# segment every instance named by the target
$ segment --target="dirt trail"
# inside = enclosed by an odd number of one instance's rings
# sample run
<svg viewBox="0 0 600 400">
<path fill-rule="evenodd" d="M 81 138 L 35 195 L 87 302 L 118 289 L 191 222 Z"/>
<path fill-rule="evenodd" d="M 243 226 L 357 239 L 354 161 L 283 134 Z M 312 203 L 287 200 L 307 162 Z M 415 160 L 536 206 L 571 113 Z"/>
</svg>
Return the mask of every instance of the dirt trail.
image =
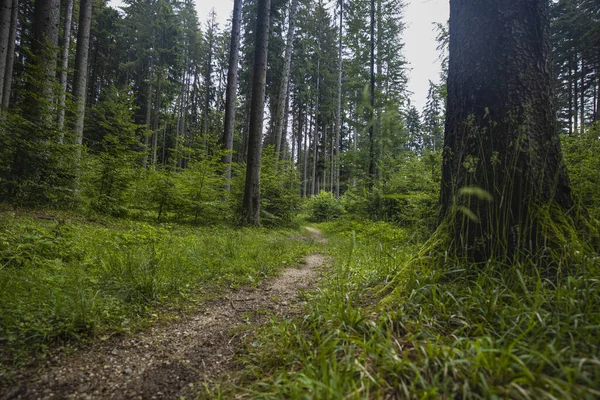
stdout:
<svg viewBox="0 0 600 400">
<path fill-rule="evenodd" d="M 193 395 L 195 389 L 205 382 L 213 380 L 234 367 L 234 354 L 243 348 L 244 340 L 253 333 L 250 326 L 265 323 L 271 315 L 290 315 L 302 312 L 302 301 L 299 295 L 302 290 L 309 289 L 316 280 L 319 268 L 327 262 L 322 254 L 313 254 L 305 258 L 304 264 L 283 270 L 277 278 L 264 282 L 256 289 L 245 288 L 229 293 L 205 306 L 204 310 L 181 321 L 154 327 L 145 332 L 128 337 L 96 342 L 86 349 L 71 355 L 59 355 L 42 365 L 19 372 L 15 378 L 18 384 L 10 388 L 0 388 L 0 399 L 176 399 L 180 396 Z M 320 231 L 306 227 L 315 241 L 324 242 Z"/>
</svg>

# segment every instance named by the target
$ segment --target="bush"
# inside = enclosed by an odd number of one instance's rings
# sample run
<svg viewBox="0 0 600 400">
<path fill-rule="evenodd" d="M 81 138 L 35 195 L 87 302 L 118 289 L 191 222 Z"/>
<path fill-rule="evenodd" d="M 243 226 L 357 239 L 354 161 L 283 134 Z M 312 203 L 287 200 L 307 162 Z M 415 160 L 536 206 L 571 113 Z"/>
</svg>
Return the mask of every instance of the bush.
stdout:
<svg viewBox="0 0 600 400">
<path fill-rule="evenodd" d="M 321 191 L 318 195 L 312 196 L 309 200 L 307 205 L 310 217 L 311 220 L 317 222 L 330 221 L 339 217 L 345 212 L 342 204 L 340 200 L 335 198 L 333 194 L 329 192 Z"/>
<path fill-rule="evenodd" d="M 565 161 L 571 181 L 571 187 L 576 201 L 581 202 L 595 219 L 600 219 L 600 173 L 600 158 L 597 156 L 600 151 L 600 140 L 598 140 L 600 132 L 600 123 L 596 123 L 593 127 L 587 130 L 583 135 L 573 136 L 563 136 L 562 140 L 563 150 Z"/>
</svg>

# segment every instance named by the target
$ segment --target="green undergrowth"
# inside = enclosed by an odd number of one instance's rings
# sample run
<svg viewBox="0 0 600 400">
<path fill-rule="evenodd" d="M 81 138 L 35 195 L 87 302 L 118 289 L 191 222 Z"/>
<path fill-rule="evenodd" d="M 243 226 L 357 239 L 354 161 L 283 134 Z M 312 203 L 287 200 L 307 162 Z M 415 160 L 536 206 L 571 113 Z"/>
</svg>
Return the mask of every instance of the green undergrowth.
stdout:
<svg viewBox="0 0 600 400">
<path fill-rule="evenodd" d="M 97 335 L 136 330 L 171 313 L 190 310 L 226 289 L 259 282 L 264 278 L 274 275 L 283 267 L 298 262 L 313 246 L 309 240 L 295 240 L 300 236 L 293 231 L 222 227 L 200 228 L 163 224 L 157 225 L 121 220 L 98 220 L 91 222 L 80 216 L 66 215 L 50 219 L 40 213 L 17 213 L 6 211 L 0 213 L 0 361 L 4 363 L 18 362 L 23 356 L 39 354 L 54 344 Z"/>
<path fill-rule="evenodd" d="M 334 264 L 318 290 L 307 294 L 307 315 L 294 319 L 273 319 L 248 346 L 248 354 L 240 359 L 241 372 L 234 381 L 212 387 L 205 395 L 224 398 L 299 399 L 592 399 L 600 397 L 600 261 L 594 254 L 581 254 L 564 262 L 554 278 L 541 276 L 534 265 L 508 265 L 491 262 L 481 265 L 468 265 L 449 259 L 434 264 L 421 258 L 419 268 L 383 301 L 382 289 L 406 268 L 414 268 L 414 258 L 423 244 L 413 243 L 411 232 L 383 223 L 337 221 L 320 225 L 329 237 Z"/>
</svg>

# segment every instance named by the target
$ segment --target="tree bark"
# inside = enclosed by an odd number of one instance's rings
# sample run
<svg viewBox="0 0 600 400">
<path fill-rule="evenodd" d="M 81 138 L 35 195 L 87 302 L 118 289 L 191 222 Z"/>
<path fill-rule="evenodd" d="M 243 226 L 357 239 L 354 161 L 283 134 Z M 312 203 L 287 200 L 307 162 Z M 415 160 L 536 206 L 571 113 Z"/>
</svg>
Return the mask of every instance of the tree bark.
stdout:
<svg viewBox="0 0 600 400">
<path fill-rule="evenodd" d="M 39 81 L 32 80 L 28 82 L 28 101 L 31 103 L 28 105 L 32 118 L 37 119 L 43 125 L 50 125 L 52 121 L 51 114 L 53 99 L 53 83 L 55 79 L 57 62 L 56 53 L 58 43 L 60 16 L 60 0 L 39 0 L 35 2 L 33 32 L 33 40 L 31 46 L 31 52 L 34 57 L 34 67 L 37 73 L 41 74 Z"/>
<path fill-rule="evenodd" d="M 206 151 L 207 137 L 209 128 L 210 106 L 212 83 L 212 69 L 214 45 L 215 25 L 215 15 L 213 11 L 211 15 L 211 22 L 207 29 L 208 51 L 206 63 L 205 80 L 205 90 L 204 109 L 203 126 L 202 133 L 204 136 L 205 149 Z"/>
<path fill-rule="evenodd" d="M 318 125 L 319 121 L 317 120 L 315 124 L 313 139 L 313 156 L 312 169 L 311 192 L 311 196 L 317 194 L 318 186 L 318 176 L 317 172 L 318 160 L 319 136 L 319 130 Z"/>
<path fill-rule="evenodd" d="M 344 0 L 339 0 L 340 7 L 339 12 L 338 52 L 338 77 L 336 117 L 335 134 L 334 153 L 334 178 L 335 184 L 334 193 L 336 197 L 340 197 L 340 145 L 341 123 L 342 86 L 342 77 L 343 59 L 342 55 L 343 21 L 343 4 Z"/>
<path fill-rule="evenodd" d="M 158 72 L 154 106 L 154 120 L 152 128 L 153 136 L 152 134 L 151 153 L 151 167 L 155 169 L 157 162 L 157 150 L 159 129 L 160 117 L 159 111 L 160 109 L 160 103 L 162 92 L 162 72 L 160 69 Z"/>
<path fill-rule="evenodd" d="M 19 0 L 12 0 L 12 8 L 8 41 L 8 45 L 6 59 L 3 81 L 3 89 L 0 91 L 2 108 L 6 110 L 9 106 L 12 87 L 12 80 L 14 61 L 15 52 L 16 34 L 18 18 Z M 2 75 L 0 75 L 0 79 L 2 79 Z"/>
<path fill-rule="evenodd" d="M 225 188 L 226 192 L 230 192 L 231 184 L 231 168 L 234 132 L 236 109 L 238 74 L 238 67 L 240 40 L 242 0 L 234 0 L 234 5 L 232 17 L 232 25 L 229 57 L 228 64 L 227 85 L 225 107 L 225 115 L 223 143 L 223 147 L 226 152 L 222 158 L 222 162 L 225 166 Z"/>
<path fill-rule="evenodd" d="M 58 114 L 59 143 L 63 144 L 64 136 L 65 108 L 67 84 L 67 78 L 69 55 L 69 51 L 71 35 L 71 28 L 73 5 L 73 0 L 67 0 L 65 11 L 65 16 L 64 31 L 62 47 L 61 67 L 59 81 L 61 89 L 59 94 L 58 107 Z"/>
<path fill-rule="evenodd" d="M 77 42 L 75 64 L 75 72 L 73 90 L 73 96 L 75 103 L 75 115 L 73 129 L 75 148 L 75 168 L 76 190 L 78 187 L 78 182 L 80 173 L 81 151 L 83 136 L 87 82 L 88 74 L 88 60 L 90 40 L 90 36 L 92 12 L 92 0 L 80 0 L 79 21 L 78 25 Z"/>
<path fill-rule="evenodd" d="M 310 119 L 309 123 L 306 126 L 304 134 L 303 165 L 303 187 L 302 191 L 303 193 L 303 198 L 308 196 L 307 190 L 308 178 L 308 160 L 309 146 L 308 141 L 312 135 L 313 125 L 313 119 L 310 114 L 306 117 Z"/>
<path fill-rule="evenodd" d="M 578 62 L 577 55 L 575 55 L 573 74 L 572 78 L 574 87 L 573 97 L 574 103 L 574 133 L 577 134 L 579 133 L 579 125 L 578 121 L 579 117 L 579 96 L 578 73 Z"/>
<path fill-rule="evenodd" d="M 580 134 L 583 135 L 585 127 L 585 66 L 584 59 L 582 53 L 581 60 L 581 78 L 580 111 Z"/>
<path fill-rule="evenodd" d="M 271 0 L 258 0 L 256 34 L 256 41 L 254 59 L 252 86 L 252 97 L 250 114 L 246 176 L 243 203 L 244 214 L 243 219 L 246 224 L 260 226 L 260 185 L 261 151 L 264 105 L 265 101 L 268 43 L 270 8 Z"/>
<path fill-rule="evenodd" d="M 143 170 L 147 169 L 148 165 L 149 149 L 149 134 L 152 130 L 151 122 L 152 104 L 152 73 L 151 68 L 148 73 L 148 77 L 146 99 L 145 124 L 146 130 L 144 134 L 144 147 Z"/>
<path fill-rule="evenodd" d="M 368 125 L 369 123 L 369 166 L 368 170 L 369 176 L 369 187 L 372 187 L 375 177 L 375 148 L 374 125 L 375 97 L 375 0 L 371 0 L 371 7 L 370 11 L 371 15 L 370 24 L 370 43 L 371 47 L 370 54 L 370 108 Z"/>
<path fill-rule="evenodd" d="M 284 113 L 286 106 L 288 91 L 288 87 L 290 78 L 291 64 L 293 49 L 295 25 L 295 20 L 297 4 L 297 0 L 291 0 L 288 19 L 288 28 L 286 40 L 286 46 L 285 50 L 283 71 L 278 99 L 275 129 L 275 152 L 276 162 L 280 159 L 279 154 L 281 150 L 281 139 L 284 128 Z"/>
<path fill-rule="evenodd" d="M 442 171 L 440 229 L 450 227 L 452 243 L 449 252 L 480 261 L 495 257 L 514 257 L 517 252 L 538 251 L 544 240 L 537 214 L 541 206 L 557 206 L 566 213 L 572 205 L 571 192 L 563 161 L 556 127 L 547 0 L 514 0 L 506 3 L 493 0 L 450 0 L 450 42 L 448 88 L 448 101 Z M 475 195 L 464 188 L 474 186 L 487 191 L 491 199 L 480 192 Z"/>
<path fill-rule="evenodd" d="M 12 0 L 0 0 L 0 99 L 3 95 L 4 91 L 4 79 L 6 71 L 6 66 L 9 44 L 12 10 L 13 4 Z"/>
</svg>

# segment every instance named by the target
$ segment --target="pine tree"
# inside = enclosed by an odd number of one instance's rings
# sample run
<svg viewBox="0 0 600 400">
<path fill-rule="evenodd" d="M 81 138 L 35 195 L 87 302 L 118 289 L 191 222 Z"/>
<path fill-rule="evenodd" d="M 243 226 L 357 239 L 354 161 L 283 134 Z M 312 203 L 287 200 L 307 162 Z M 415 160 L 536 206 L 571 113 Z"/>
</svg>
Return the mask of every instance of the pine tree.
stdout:
<svg viewBox="0 0 600 400">
<path fill-rule="evenodd" d="M 246 175 L 243 204 L 244 212 L 243 219 L 244 223 L 256 226 L 260 226 L 260 179 L 261 157 L 261 145 L 266 82 L 269 26 L 270 0 L 259 0 L 257 8 L 256 36 L 252 85 L 252 95 L 249 127 Z"/>
</svg>

